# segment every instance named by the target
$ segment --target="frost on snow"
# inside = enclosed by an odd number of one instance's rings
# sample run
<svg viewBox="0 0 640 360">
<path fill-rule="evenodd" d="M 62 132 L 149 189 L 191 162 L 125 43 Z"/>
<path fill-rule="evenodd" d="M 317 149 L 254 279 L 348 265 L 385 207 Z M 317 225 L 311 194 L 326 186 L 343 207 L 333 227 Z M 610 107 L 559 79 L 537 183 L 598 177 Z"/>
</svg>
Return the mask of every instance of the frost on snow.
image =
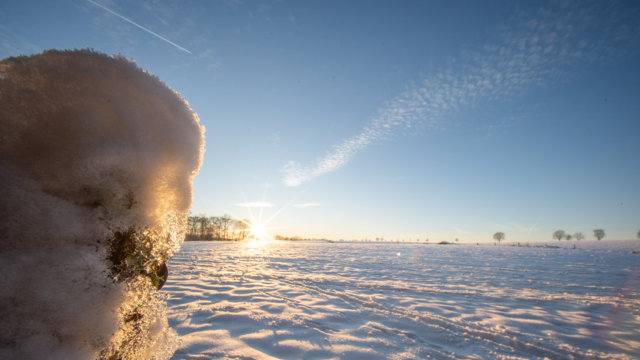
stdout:
<svg viewBox="0 0 640 360">
<path fill-rule="evenodd" d="M 627 248 L 613 249 L 610 242 L 581 243 L 577 250 L 557 248 L 459 245 L 443 246 L 421 244 L 290 242 L 267 242 L 259 246 L 249 243 L 188 242 L 170 262 L 172 276 L 163 289 L 169 296 L 169 322 L 181 337 L 182 343 L 172 359 L 178 360 L 192 358 L 319 359 L 640 359 L 640 259 Z M 637 249 L 636 240 L 630 248 Z"/>
</svg>

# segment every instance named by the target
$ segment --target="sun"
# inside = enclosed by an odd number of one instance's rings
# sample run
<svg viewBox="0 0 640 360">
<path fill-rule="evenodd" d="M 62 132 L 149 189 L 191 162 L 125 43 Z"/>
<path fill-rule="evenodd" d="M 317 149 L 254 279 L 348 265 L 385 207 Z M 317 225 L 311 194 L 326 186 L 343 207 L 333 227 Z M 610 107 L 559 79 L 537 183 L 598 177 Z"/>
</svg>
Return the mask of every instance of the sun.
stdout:
<svg viewBox="0 0 640 360">
<path fill-rule="evenodd" d="M 249 226 L 249 238 L 253 238 L 257 241 L 261 241 L 266 240 L 270 237 L 267 231 L 266 225 L 260 222 L 252 222 Z"/>
</svg>

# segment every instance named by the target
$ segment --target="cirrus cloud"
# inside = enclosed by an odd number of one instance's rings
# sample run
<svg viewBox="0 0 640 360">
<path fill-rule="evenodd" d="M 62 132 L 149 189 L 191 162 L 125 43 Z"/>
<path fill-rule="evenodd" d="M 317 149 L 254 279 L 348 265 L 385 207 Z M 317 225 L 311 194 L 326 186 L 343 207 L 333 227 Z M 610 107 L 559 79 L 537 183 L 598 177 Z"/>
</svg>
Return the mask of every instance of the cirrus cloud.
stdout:
<svg viewBox="0 0 640 360">
<path fill-rule="evenodd" d="M 532 13 L 521 13 L 514 15 L 510 22 L 496 31 L 496 41 L 488 43 L 474 51 L 465 51 L 453 65 L 418 81 L 379 109 L 377 115 L 358 133 L 331 147 L 325 154 L 308 165 L 302 165 L 295 161 L 289 161 L 282 167 L 283 183 L 288 186 L 298 186 L 319 176 L 339 169 L 348 163 L 358 153 L 370 145 L 403 131 L 421 127 L 427 129 L 441 129 L 447 126 L 445 119 L 464 109 L 474 108 L 479 105 L 507 99 L 522 93 L 531 88 L 543 86 L 563 77 L 568 67 L 579 62 L 595 62 L 614 55 L 620 44 L 629 43 L 640 37 L 639 26 L 626 26 L 619 18 L 632 16 L 613 6 L 597 3 L 587 4 L 563 4 L 540 8 Z"/>
</svg>

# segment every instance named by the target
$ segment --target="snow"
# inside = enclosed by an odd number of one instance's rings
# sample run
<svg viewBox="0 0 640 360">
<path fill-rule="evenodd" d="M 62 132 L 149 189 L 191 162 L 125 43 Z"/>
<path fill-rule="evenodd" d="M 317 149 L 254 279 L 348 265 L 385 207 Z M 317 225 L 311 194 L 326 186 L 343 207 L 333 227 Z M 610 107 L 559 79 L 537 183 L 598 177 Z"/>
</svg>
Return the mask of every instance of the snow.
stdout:
<svg viewBox="0 0 640 360">
<path fill-rule="evenodd" d="M 167 259 L 178 251 L 184 238 L 184 228 L 192 197 L 192 180 L 201 164 L 204 148 L 203 130 L 197 117 L 183 98 L 161 81 L 122 56 L 111 57 L 89 50 L 64 51 L 50 50 L 41 54 L 0 59 L 0 219 L 0 359 L 165 359 L 171 356 L 177 336 L 168 326 L 165 304 L 152 280 Z"/>
<path fill-rule="evenodd" d="M 372 243 L 274 242 L 187 242 L 170 263 L 170 279 L 162 290 L 168 297 L 169 323 L 179 334 L 181 343 L 173 359 L 239 358 L 246 359 L 326 359 L 509 358 L 605 358 L 620 359 L 640 357 L 640 255 L 631 253 L 631 249 L 640 249 L 640 242 L 628 242 L 611 249 L 613 242 L 602 242 L 594 246 L 581 242 L 577 249 L 559 248 L 497 246 Z"/>
</svg>

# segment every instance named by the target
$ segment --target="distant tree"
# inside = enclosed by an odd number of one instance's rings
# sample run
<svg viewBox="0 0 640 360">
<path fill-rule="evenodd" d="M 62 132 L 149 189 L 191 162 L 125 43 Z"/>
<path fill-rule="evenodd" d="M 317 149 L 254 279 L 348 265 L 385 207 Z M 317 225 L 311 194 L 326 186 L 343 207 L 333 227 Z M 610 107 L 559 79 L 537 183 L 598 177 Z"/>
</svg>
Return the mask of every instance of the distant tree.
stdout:
<svg viewBox="0 0 640 360">
<path fill-rule="evenodd" d="M 455 238 L 455 242 L 459 242 L 459 239 L 457 238 Z"/>
<path fill-rule="evenodd" d="M 211 224 L 209 219 L 205 216 L 199 216 L 198 219 L 200 235 L 200 240 L 204 240 L 206 239 L 208 234 L 210 234 L 210 228 Z"/>
<path fill-rule="evenodd" d="M 493 235 L 493 239 L 497 241 L 499 244 L 505 237 L 505 236 L 504 232 L 497 232 Z"/>
<path fill-rule="evenodd" d="M 552 234 L 552 238 L 558 240 L 558 241 L 562 240 L 565 236 L 565 231 L 563 230 L 557 230 Z"/>
<path fill-rule="evenodd" d="M 235 240 L 243 240 L 247 237 L 248 233 L 249 225 L 249 220 L 244 219 L 246 220 L 234 220 L 232 226 L 235 234 L 234 239 Z"/>
<path fill-rule="evenodd" d="M 572 236 L 578 241 L 583 240 L 584 238 L 584 237 L 583 233 L 579 232 L 577 232 Z"/>
<path fill-rule="evenodd" d="M 221 240 L 221 232 L 220 227 L 219 216 L 212 216 L 208 218 L 209 224 L 209 238 L 213 240 Z"/>
<path fill-rule="evenodd" d="M 230 215 L 226 214 L 219 218 L 219 222 L 221 233 L 221 238 L 227 240 L 231 239 L 230 235 L 230 231 L 232 226 L 234 222 Z"/>
<path fill-rule="evenodd" d="M 196 240 L 198 235 L 198 231 L 199 221 L 197 216 L 188 216 L 187 221 L 187 240 Z"/>
<path fill-rule="evenodd" d="M 569 241 L 571 240 L 573 236 L 570 234 L 565 234 L 565 240 Z"/>
<path fill-rule="evenodd" d="M 640 239 L 640 229 L 637 234 L 637 238 Z"/>
<path fill-rule="evenodd" d="M 603 238 L 605 237 L 605 231 L 602 229 L 597 229 L 593 230 L 594 237 L 599 241 Z"/>
</svg>

